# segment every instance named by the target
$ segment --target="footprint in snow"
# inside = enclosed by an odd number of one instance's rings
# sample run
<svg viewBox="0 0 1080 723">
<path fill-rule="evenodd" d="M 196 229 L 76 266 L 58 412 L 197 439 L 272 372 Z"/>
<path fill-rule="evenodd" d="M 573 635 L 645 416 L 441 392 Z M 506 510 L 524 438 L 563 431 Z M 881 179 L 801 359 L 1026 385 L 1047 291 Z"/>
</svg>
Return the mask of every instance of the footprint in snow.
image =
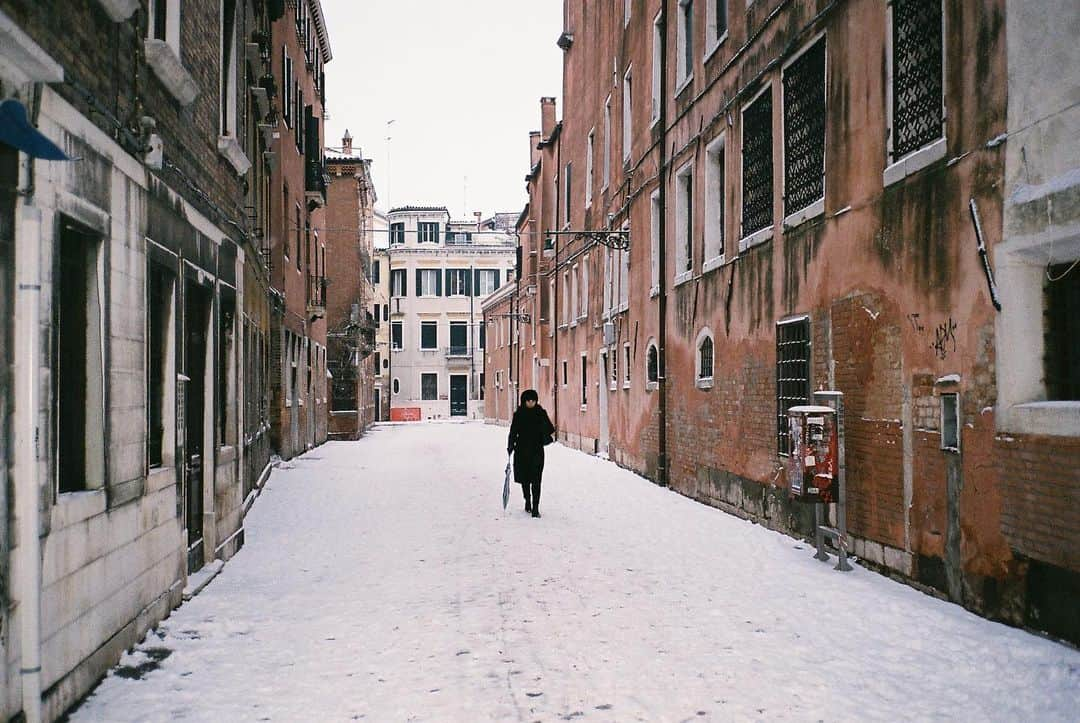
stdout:
<svg viewBox="0 0 1080 723">
<path fill-rule="evenodd" d="M 596 710 L 609 710 L 613 708 L 612 704 L 603 704 L 596 706 Z"/>
<path fill-rule="evenodd" d="M 469 654 L 470 650 L 461 650 L 456 653 L 456 656 L 461 656 Z"/>
<path fill-rule="evenodd" d="M 543 693 L 541 692 L 528 692 L 525 694 L 529 697 L 533 698 L 538 697 L 543 695 Z"/>
</svg>

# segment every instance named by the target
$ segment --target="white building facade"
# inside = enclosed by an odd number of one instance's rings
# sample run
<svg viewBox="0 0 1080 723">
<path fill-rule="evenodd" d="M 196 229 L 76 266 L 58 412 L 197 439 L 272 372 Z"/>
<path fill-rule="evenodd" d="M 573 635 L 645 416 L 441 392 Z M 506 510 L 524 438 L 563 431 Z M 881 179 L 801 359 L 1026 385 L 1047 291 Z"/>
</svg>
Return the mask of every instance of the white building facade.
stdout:
<svg viewBox="0 0 1080 723">
<path fill-rule="evenodd" d="M 387 279 L 389 286 L 389 366 L 381 370 L 389 381 L 391 405 L 389 419 L 398 421 L 457 418 L 482 418 L 483 350 L 486 342 L 480 305 L 483 299 L 514 280 L 516 245 L 513 235 L 483 228 L 481 223 L 451 221 L 447 208 L 410 206 L 390 210 L 388 217 Z"/>
</svg>

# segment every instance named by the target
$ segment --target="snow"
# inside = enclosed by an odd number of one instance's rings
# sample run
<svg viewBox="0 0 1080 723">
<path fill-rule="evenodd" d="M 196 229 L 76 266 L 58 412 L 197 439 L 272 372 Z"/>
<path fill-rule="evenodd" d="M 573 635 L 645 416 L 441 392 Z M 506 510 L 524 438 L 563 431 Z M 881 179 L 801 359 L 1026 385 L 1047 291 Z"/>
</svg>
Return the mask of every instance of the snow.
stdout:
<svg viewBox="0 0 1080 723">
<path fill-rule="evenodd" d="M 961 375 L 957 373 L 953 373 L 941 377 L 936 380 L 935 384 L 939 384 L 960 383 L 961 379 Z"/>
<path fill-rule="evenodd" d="M 246 521 L 246 545 L 202 593 L 173 613 L 72 716 L 73 721 L 253 720 L 591 720 L 1075 720 L 1080 691 L 1080 651 L 995 623 L 859 567 L 846 574 L 813 559 L 812 546 L 684 498 L 607 462 L 554 444 L 549 449 L 540 520 L 525 515 L 518 487 L 505 513 L 500 502 L 506 429 L 478 424 L 380 427 L 359 442 L 329 443 L 274 471 Z"/>
</svg>

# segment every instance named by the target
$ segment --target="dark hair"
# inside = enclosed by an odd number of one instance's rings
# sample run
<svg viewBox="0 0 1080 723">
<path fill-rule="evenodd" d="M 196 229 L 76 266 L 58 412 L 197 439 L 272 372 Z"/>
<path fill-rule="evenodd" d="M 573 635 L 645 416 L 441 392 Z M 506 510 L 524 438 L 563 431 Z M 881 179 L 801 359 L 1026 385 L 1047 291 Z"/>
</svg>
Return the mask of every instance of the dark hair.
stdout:
<svg viewBox="0 0 1080 723">
<path fill-rule="evenodd" d="M 537 402 L 539 401 L 537 392 L 533 389 L 528 389 L 523 391 L 520 397 L 520 406 L 524 407 L 527 401 L 531 400 Z"/>
</svg>

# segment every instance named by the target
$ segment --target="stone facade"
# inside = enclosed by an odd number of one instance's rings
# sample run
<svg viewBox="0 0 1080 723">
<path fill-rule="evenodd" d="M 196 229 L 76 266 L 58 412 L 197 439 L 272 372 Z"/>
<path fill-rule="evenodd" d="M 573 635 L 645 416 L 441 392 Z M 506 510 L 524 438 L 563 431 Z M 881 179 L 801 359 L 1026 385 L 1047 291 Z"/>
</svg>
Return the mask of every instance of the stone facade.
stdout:
<svg viewBox="0 0 1080 723">
<path fill-rule="evenodd" d="M 1022 204 L 1070 189 L 1075 163 L 1062 149 L 1074 114 L 1053 116 L 1031 181 L 1007 170 L 1008 157 L 1023 158 L 1007 128 L 1022 128 L 1061 106 L 1072 86 L 1039 64 L 1073 67 L 1006 32 L 1005 2 L 749 2 L 635 0 L 628 3 L 564 4 L 564 119 L 556 124 L 553 100 L 542 100 L 541 130 L 530 135 L 529 203 L 519 223 L 525 272 L 516 303 L 542 322 L 536 332 L 522 328 L 518 384 L 537 387 L 565 443 L 602 454 L 686 495 L 797 534 L 810 533 L 813 517 L 787 494 L 785 409 L 823 388 L 845 392 L 849 548 L 873 564 L 991 617 L 1077 639 L 1075 621 L 1052 619 L 1033 586 L 1037 577 L 1076 589 L 1078 523 L 1067 515 L 1077 482 L 1070 473 L 1076 417 L 1069 401 L 1041 406 L 1039 347 L 1025 321 L 1010 339 L 1008 302 L 1000 313 L 978 240 L 986 245 L 990 272 L 1026 274 L 1034 290 L 1011 307 L 1037 321 L 1042 308 L 1039 258 L 1010 273 L 1002 220 L 1007 180 L 1014 184 L 1006 227 L 1045 218 Z M 590 242 L 575 231 L 629 230 L 629 253 Z M 1017 37 L 1041 35 L 1045 15 L 1010 7 L 1009 19 L 1025 29 Z M 1071 238 L 1073 221 L 1061 216 L 1039 240 Z M 1027 380 L 1015 385 L 1011 352 L 1026 354 Z M 1072 243 L 1059 244 L 1055 262 L 1072 259 Z M 1060 52 L 1076 54 L 1062 22 Z M 1029 91 L 1013 104 L 1012 77 Z"/>
<path fill-rule="evenodd" d="M 265 360 L 270 313 L 262 234 L 270 222 L 268 206 L 257 199 L 268 171 L 269 138 L 258 130 L 272 119 L 261 81 L 267 70 L 272 3 L 238 1 L 224 18 L 221 3 L 158 1 L 150 14 L 141 4 L 87 0 L 63 3 L 3 0 L 0 4 L 0 85 L 28 109 L 29 121 L 73 160 L 45 161 L 0 144 L 4 192 L 0 210 L 3 323 L 3 473 L 12 483 L 3 487 L 3 594 L 0 623 L 5 632 L 0 680 L 0 715 L 10 719 L 39 706 L 44 720 L 58 719 L 134 643 L 179 603 L 189 574 L 216 558 L 227 559 L 243 545 L 243 515 L 268 466 Z"/>
</svg>

